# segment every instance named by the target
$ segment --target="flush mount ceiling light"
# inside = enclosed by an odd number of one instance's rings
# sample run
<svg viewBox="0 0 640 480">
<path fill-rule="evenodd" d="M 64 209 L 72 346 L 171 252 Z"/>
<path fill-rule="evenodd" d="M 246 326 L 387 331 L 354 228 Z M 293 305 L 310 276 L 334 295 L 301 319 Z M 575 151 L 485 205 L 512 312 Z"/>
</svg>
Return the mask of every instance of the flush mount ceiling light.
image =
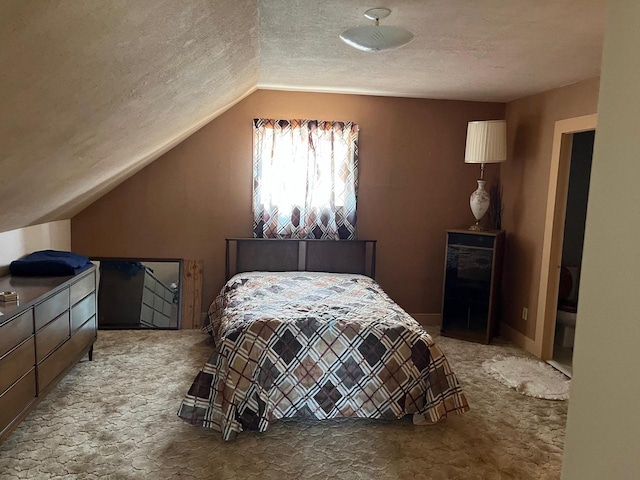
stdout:
<svg viewBox="0 0 640 480">
<path fill-rule="evenodd" d="M 357 49 L 370 52 L 375 52 L 398 48 L 410 42 L 414 37 L 412 33 L 402 27 L 394 26 L 380 26 L 379 20 L 387 17 L 392 11 L 386 8 L 374 8 L 366 11 L 364 14 L 365 18 L 375 21 L 375 25 L 370 25 L 351 28 L 343 32 L 340 37 L 345 43 Z"/>
</svg>

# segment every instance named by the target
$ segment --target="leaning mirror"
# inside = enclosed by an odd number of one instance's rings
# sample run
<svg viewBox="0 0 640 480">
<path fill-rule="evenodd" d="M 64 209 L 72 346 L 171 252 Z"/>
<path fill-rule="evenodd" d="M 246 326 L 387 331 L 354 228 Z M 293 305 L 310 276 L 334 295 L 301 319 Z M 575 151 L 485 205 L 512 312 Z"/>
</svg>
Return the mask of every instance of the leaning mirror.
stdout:
<svg viewBox="0 0 640 480">
<path fill-rule="evenodd" d="M 179 329 L 181 324 L 180 311 L 182 267 L 182 261 L 158 259 L 149 260 L 113 258 L 92 258 L 98 269 L 98 329 Z"/>
</svg>

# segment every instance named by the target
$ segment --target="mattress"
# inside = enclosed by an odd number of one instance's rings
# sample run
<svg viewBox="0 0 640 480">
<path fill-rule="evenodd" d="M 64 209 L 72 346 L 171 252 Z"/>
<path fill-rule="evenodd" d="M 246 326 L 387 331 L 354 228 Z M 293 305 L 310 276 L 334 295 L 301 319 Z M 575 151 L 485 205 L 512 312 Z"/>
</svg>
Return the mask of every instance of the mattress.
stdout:
<svg viewBox="0 0 640 480">
<path fill-rule="evenodd" d="M 306 272 L 252 272 L 239 274 L 229 280 L 211 306 L 208 325 L 204 328 L 214 337 L 215 346 L 213 354 L 198 374 L 180 406 L 178 415 L 189 423 L 218 430 L 226 441 L 245 430 L 265 431 L 271 422 L 281 418 L 327 419 L 340 417 L 393 418 L 414 415 L 414 423 L 434 423 L 449 415 L 465 412 L 469 407 L 458 381 L 443 353 L 424 329 L 389 297 L 374 280 L 361 275 Z"/>
</svg>

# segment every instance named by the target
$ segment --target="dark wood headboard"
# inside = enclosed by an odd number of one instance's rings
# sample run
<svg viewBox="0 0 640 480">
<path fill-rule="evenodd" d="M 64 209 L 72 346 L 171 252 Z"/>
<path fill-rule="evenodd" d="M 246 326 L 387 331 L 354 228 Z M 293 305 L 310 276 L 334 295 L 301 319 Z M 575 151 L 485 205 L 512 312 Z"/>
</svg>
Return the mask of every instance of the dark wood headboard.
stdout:
<svg viewBox="0 0 640 480">
<path fill-rule="evenodd" d="M 376 247 L 376 240 L 336 240 L 290 239 L 236 238 L 228 238 L 226 242 L 226 280 L 230 279 L 233 274 L 250 271 L 268 271 L 272 272 L 289 271 L 307 271 L 360 274 L 375 278 Z"/>
</svg>

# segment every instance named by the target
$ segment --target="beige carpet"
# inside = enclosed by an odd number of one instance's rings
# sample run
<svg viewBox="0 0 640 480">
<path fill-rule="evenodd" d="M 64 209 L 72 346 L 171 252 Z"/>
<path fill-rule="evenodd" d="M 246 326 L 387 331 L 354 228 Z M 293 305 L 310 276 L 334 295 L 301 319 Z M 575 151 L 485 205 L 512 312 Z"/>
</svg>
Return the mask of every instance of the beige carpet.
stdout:
<svg viewBox="0 0 640 480">
<path fill-rule="evenodd" d="M 432 427 L 415 427 L 408 419 L 400 421 L 339 420 L 320 422 L 277 422 L 265 433 L 242 433 L 232 442 L 222 442 L 217 432 L 188 426 L 175 416 L 179 402 L 212 348 L 206 335 L 192 331 L 170 332 L 100 331 L 93 362 L 84 361 L 76 367 L 0 447 L 0 478 L 42 479 L 55 478 L 161 479 L 165 478 L 258 479 L 450 479 L 559 479 L 564 436 L 567 402 L 546 401 L 523 396 L 485 375 L 480 365 L 497 354 L 525 356 L 523 352 L 511 346 L 486 346 L 443 338 L 438 339 L 464 386 L 472 411 Z"/>
</svg>

